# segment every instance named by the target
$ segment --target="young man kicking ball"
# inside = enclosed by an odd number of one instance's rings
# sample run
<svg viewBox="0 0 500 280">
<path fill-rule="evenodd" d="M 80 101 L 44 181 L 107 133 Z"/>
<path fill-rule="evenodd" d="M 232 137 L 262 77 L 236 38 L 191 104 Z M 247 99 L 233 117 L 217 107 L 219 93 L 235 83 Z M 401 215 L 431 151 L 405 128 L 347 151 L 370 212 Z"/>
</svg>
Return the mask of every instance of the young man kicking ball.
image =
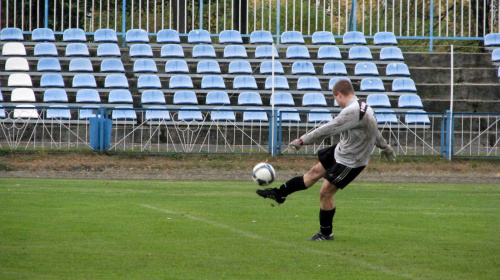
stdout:
<svg viewBox="0 0 500 280">
<path fill-rule="evenodd" d="M 318 151 L 319 163 L 312 167 L 306 174 L 292 178 L 278 188 L 274 188 L 256 191 L 259 196 L 275 200 L 279 204 L 285 202 L 287 196 L 297 191 L 305 190 L 312 186 L 321 178 L 325 178 L 320 191 L 320 211 L 319 215 L 320 231 L 308 240 L 315 241 L 334 240 L 332 224 L 336 209 L 334 200 L 334 196 L 338 190 L 345 187 L 358 176 L 368 163 L 373 150 L 375 146 L 381 149 L 381 156 L 390 161 L 395 161 L 395 153 L 378 130 L 377 123 L 373 110 L 364 102 L 360 101 L 355 94 L 351 83 L 346 80 L 340 80 L 333 86 L 333 97 L 342 109 L 338 116 L 331 121 L 321 126 L 293 141 L 289 145 L 290 149 L 300 150 L 301 146 L 315 143 L 340 133 L 341 137 L 340 142 L 330 147 Z"/>
</svg>

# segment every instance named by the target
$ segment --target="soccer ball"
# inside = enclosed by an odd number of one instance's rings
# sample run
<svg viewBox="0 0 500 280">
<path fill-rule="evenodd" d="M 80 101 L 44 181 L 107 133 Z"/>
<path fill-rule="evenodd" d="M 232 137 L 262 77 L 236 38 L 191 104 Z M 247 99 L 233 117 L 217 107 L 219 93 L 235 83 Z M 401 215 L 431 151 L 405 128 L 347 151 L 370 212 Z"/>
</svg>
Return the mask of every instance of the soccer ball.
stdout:
<svg viewBox="0 0 500 280">
<path fill-rule="evenodd" d="M 274 169 L 270 164 L 262 162 L 254 166 L 252 173 L 252 177 L 255 182 L 260 186 L 266 186 L 270 184 L 274 181 L 275 177 L 275 173 Z"/>
</svg>

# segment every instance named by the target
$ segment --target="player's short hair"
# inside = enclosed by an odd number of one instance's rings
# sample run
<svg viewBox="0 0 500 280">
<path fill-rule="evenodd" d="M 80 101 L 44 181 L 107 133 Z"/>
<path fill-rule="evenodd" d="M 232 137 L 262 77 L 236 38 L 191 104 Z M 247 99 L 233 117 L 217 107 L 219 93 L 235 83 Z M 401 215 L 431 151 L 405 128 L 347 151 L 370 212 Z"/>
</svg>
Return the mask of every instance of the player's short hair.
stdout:
<svg viewBox="0 0 500 280">
<path fill-rule="evenodd" d="M 339 91 L 344 95 L 350 95 L 354 94 L 354 89 L 350 81 L 344 79 L 340 79 L 342 80 L 337 81 L 333 87 L 332 90 L 332 91 L 335 96 L 335 93 Z"/>
</svg>

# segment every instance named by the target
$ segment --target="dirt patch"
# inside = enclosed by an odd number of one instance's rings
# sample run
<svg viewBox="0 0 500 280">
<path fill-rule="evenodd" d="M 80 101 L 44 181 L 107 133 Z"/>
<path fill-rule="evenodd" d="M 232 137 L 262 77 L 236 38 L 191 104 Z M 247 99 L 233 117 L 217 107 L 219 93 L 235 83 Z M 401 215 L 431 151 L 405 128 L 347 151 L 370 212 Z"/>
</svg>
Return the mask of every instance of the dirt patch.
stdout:
<svg viewBox="0 0 500 280">
<path fill-rule="evenodd" d="M 66 153 L 56 154 L 36 153 L 30 154 L 6 153 L 0 156 L 0 177 L 19 178 L 67 178 L 121 180 L 119 179 L 139 180 L 250 180 L 250 170 L 257 162 L 266 161 L 273 165 L 277 172 L 277 181 L 283 181 L 293 176 L 304 173 L 317 162 L 315 156 L 286 156 L 272 157 L 265 155 L 149 155 L 127 154 L 105 155 L 90 153 Z M 456 159 L 451 162 L 438 157 L 429 158 L 400 158 L 394 163 L 389 163 L 378 158 L 373 158 L 368 166 L 357 180 L 367 182 L 414 182 L 483 183 L 500 184 L 500 160 Z"/>
</svg>

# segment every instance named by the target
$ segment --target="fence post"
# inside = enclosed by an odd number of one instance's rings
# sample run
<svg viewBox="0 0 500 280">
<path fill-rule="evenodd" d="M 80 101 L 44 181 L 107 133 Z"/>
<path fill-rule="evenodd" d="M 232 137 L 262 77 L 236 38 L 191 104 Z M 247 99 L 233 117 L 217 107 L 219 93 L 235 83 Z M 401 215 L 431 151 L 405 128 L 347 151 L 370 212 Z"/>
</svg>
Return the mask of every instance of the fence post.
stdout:
<svg viewBox="0 0 500 280">
<path fill-rule="evenodd" d="M 349 19 L 349 31 L 355 31 L 357 30 L 356 17 L 356 12 L 357 0 L 353 0 L 351 7 L 351 13 Z"/>
<path fill-rule="evenodd" d="M 272 129 L 270 126 L 270 128 L 272 131 L 272 142 L 273 142 L 271 155 L 273 156 L 277 156 L 278 149 L 278 145 L 281 145 L 281 141 L 279 136 L 278 138 L 278 111 L 277 109 L 273 109 L 272 120 Z"/>
<path fill-rule="evenodd" d="M 199 15 L 199 29 L 203 29 L 203 0 L 200 0 Z"/>
<path fill-rule="evenodd" d="M 45 4 L 44 19 L 44 27 L 47 28 L 48 28 L 48 15 L 49 5 L 49 1 L 47 0 L 45 0 Z"/>
<path fill-rule="evenodd" d="M 126 25 L 126 0 L 122 0 L 122 40 L 122 47 L 125 47 L 125 43 Z"/>
<path fill-rule="evenodd" d="M 277 34 L 276 44 L 279 45 L 280 33 L 280 0 L 277 0 L 277 32 L 276 30 Z M 273 64 L 274 66 L 274 61 Z"/>
<path fill-rule="evenodd" d="M 454 133 L 454 114 L 449 110 L 447 110 L 446 113 L 447 119 L 446 124 L 447 122 L 446 137 L 446 158 L 450 161 L 452 160 L 453 152 L 453 147 L 454 143 L 453 139 Z"/>
<path fill-rule="evenodd" d="M 433 24 L 433 20 L 434 4 L 434 0 L 431 0 L 430 3 L 430 11 L 429 36 L 429 51 L 432 52 L 433 50 L 433 28 L 434 30 Z"/>
</svg>

